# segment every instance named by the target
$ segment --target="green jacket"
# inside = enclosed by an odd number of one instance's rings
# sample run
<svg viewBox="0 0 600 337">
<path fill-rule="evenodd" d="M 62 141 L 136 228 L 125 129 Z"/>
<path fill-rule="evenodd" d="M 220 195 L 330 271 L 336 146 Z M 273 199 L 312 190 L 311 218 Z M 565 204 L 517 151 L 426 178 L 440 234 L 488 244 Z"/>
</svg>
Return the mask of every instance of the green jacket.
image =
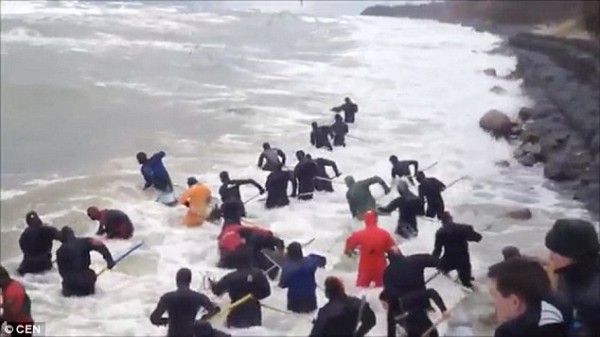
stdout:
<svg viewBox="0 0 600 337">
<path fill-rule="evenodd" d="M 353 217 L 357 217 L 358 215 L 362 214 L 368 210 L 376 210 L 376 202 L 369 188 L 372 185 L 377 183 L 382 185 L 388 194 L 389 188 L 383 179 L 377 176 L 375 176 L 368 179 L 356 182 L 347 192 L 346 195 L 349 207 Z"/>
</svg>

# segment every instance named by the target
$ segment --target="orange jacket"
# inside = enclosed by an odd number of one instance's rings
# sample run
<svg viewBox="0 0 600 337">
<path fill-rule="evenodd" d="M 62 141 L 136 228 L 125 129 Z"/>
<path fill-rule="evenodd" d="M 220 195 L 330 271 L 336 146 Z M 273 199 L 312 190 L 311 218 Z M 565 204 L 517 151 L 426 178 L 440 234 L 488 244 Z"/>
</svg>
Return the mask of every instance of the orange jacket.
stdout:
<svg viewBox="0 0 600 337">
<path fill-rule="evenodd" d="M 390 234 L 385 230 L 377 226 L 377 214 L 370 210 L 364 214 L 365 228 L 354 232 L 347 238 L 346 243 L 345 252 L 349 252 L 358 247 L 360 249 L 359 266 L 359 274 L 361 270 L 375 268 L 375 269 L 384 268 L 387 263 L 385 253 L 391 250 L 396 250 L 396 245 Z"/>
<path fill-rule="evenodd" d="M 180 204 L 188 205 L 188 211 L 184 220 L 184 224 L 191 227 L 201 225 L 206 217 L 207 215 L 208 208 L 211 198 L 211 191 L 206 185 L 198 183 L 192 186 L 182 194 L 179 200 Z"/>
</svg>

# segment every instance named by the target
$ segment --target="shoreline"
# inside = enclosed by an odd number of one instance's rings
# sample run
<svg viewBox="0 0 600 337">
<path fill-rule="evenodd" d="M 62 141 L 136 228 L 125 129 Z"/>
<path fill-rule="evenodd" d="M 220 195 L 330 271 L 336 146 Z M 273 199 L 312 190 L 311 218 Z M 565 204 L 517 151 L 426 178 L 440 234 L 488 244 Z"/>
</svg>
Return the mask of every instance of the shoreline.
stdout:
<svg viewBox="0 0 600 337">
<path fill-rule="evenodd" d="M 560 193 L 581 202 L 595 222 L 600 218 L 600 105 L 599 80 L 600 74 L 598 38 L 588 40 L 557 37 L 550 35 L 533 33 L 537 25 L 514 25 L 496 24 L 475 19 L 457 21 L 439 17 L 412 19 L 424 19 L 470 27 L 479 32 L 487 32 L 501 37 L 504 42 L 489 53 L 496 53 L 515 56 L 517 60 L 517 68 L 504 79 L 523 79 L 522 90 L 534 103 L 532 107 L 523 107 L 517 116 L 508 116 L 522 127 L 518 139 L 508 140 L 514 150 L 513 157 L 524 166 L 543 165 L 545 178 L 554 183 Z M 488 68 L 489 76 L 498 77 L 493 68 Z M 385 17 L 411 18 L 410 16 L 380 15 Z M 361 15 L 380 16 L 366 13 Z"/>
</svg>

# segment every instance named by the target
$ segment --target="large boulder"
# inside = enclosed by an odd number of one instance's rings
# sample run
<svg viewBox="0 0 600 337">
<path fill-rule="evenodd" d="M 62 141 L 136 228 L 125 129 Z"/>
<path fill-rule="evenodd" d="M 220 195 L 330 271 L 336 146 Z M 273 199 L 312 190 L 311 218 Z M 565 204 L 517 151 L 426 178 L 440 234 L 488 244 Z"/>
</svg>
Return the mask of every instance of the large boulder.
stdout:
<svg viewBox="0 0 600 337">
<path fill-rule="evenodd" d="M 506 217 L 517 220 L 528 220 L 532 218 L 532 212 L 527 208 L 521 208 L 513 210 L 512 210 L 506 213 L 505 214 Z"/>
<path fill-rule="evenodd" d="M 502 112 L 495 110 L 491 110 L 484 114 L 481 118 L 479 122 L 479 126 L 484 130 L 490 133 L 495 137 L 509 137 L 512 133 L 513 124 L 508 116 Z"/>
</svg>

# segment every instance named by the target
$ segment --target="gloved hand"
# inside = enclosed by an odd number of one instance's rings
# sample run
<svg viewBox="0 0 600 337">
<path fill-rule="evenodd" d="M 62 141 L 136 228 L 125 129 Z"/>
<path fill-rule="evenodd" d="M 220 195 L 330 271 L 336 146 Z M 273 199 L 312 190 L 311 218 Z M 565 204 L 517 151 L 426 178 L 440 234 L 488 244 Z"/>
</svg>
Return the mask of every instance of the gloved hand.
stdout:
<svg viewBox="0 0 600 337">
<path fill-rule="evenodd" d="M 108 269 L 112 269 L 115 265 L 117 263 L 113 262 L 115 261 L 111 259 L 107 261 L 107 267 Z"/>
<path fill-rule="evenodd" d="M 337 172 L 335 176 L 336 178 L 341 176 L 343 174 L 341 172 Z"/>
<path fill-rule="evenodd" d="M 259 192 L 260 194 L 261 195 L 262 195 L 267 191 L 263 188 L 261 188 Z"/>
<path fill-rule="evenodd" d="M 384 189 L 384 192 L 386 195 L 390 193 L 391 192 L 391 188 L 390 188 L 386 186 Z"/>
</svg>

